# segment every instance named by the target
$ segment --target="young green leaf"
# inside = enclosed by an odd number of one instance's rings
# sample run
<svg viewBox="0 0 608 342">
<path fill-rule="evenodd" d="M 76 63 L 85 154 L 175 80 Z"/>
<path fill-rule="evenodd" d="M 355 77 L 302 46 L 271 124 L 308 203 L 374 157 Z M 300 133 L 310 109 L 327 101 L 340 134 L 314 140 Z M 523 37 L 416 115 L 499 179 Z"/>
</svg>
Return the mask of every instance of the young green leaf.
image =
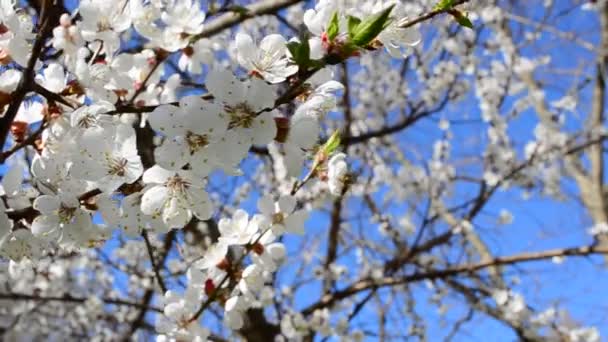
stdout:
<svg viewBox="0 0 608 342">
<path fill-rule="evenodd" d="M 290 42 L 286 44 L 288 49 L 292 56 L 293 61 L 299 66 L 305 69 L 308 65 L 310 61 L 310 47 L 307 39 L 303 38 L 301 42 Z"/>
<path fill-rule="evenodd" d="M 331 42 L 335 39 L 339 32 L 339 24 L 338 11 L 334 12 L 329 22 L 327 30 L 327 36 L 330 42 Z"/>
<path fill-rule="evenodd" d="M 323 149 L 322 149 L 326 156 L 330 155 L 339 147 L 341 143 L 340 134 L 340 130 L 335 130 L 334 132 L 326 142 L 323 147 Z"/>
<path fill-rule="evenodd" d="M 361 23 L 361 19 L 349 15 L 347 18 L 348 34 L 349 38 L 353 38 L 360 23 Z"/>
<path fill-rule="evenodd" d="M 363 47 L 367 46 L 371 42 L 378 36 L 387 25 L 390 19 L 389 16 L 391 12 L 395 5 L 391 5 L 391 6 L 384 10 L 366 19 L 357 25 L 357 26 L 351 40 L 356 46 Z"/>
<path fill-rule="evenodd" d="M 436 4 L 434 8 L 434 10 L 438 10 L 440 11 L 449 9 L 453 6 L 454 2 L 454 0 L 440 0 L 439 3 Z"/>
<path fill-rule="evenodd" d="M 468 17 L 460 11 L 454 9 L 449 11 L 449 12 L 460 25 L 468 28 L 473 29 L 474 27 L 472 23 Z"/>
</svg>

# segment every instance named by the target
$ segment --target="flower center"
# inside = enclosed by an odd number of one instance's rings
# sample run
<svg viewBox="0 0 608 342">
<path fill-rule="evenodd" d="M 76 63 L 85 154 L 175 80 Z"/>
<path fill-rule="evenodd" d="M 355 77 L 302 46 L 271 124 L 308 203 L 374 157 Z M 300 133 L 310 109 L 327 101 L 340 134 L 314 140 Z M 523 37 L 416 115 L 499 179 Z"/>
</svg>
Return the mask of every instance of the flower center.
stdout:
<svg viewBox="0 0 608 342">
<path fill-rule="evenodd" d="M 97 120 L 95 116 L 90 114 L 87 114 L 80 118 L 77 123 L 78 127 L 86 129 L 97 125 Z"/>
<path fill-rule="evenodd" d="M 111 30 L 112 27 L 107 17 L 102 17 L 98 19 L 97 26 L 98 32 L 102 32 L 104 31 Z"/>
<path fill-rule="evenodd" d="M 251 247 L 252 251 L 258 255 L 262 255 L 263 254 L 265 249 L 263 245 L 259 242 L 254 244 Z"/>
<path fill-rule="evenodd" d="M 71 222 L 75 214 L 76 210 L 76 208 L 74 208 L 68 207 L 63 204 L 62 204 L 58 211 L 58 215 L 59 217 L 60 223 L 65 224 L 67 224 Z"/>
<path fill-rule="evenodd" d="M 174 192 L 183 192 L 187 189 L 186 188 L 190 186 L 190 183 L 182 178 L 178 176 L 173 176 L 175 177 L 171 177 L 166 181 L 165 186 Z"/>
<path fill-rule="evenodd" d="M 273 51 L 273 52 L 264 50 L 266 51 L 261 51 L 258 59 L 252 62 L 253 66 L 259 71 L 264 71 L 270 69 L 276 62 L 281 56 L 281 51 Z"/>
<path fill-rule="evenodd" d="M 275 224 L 283 224 L 285 219 L 285 215 L 283 213 L 279 212 L 272 215 L 272 223 Z"/>
<path fill-rule="evenodd" d="M 109 161 L 109 168 L 108 173 L 111 175 L 115 175 L 120 177 L 124 177 L 126 173 L 126 167 L 128 163 L 127 159 L 123 158 L 111 158 Z"/>
<path fill-rule="evenodd" d="M 209 144 L 209 140 L 207 135 L 201 135 L 193 133 L 189 131 L 188 131 L 186 135 L 186 140 L 189 147 L 190 153 L 193 154 Z"/>
<path fill-rule="evenodd" d="M 230 117 L 230 122 L 229 126 L 234 127 L 251 128 L 255 119 L 257 114 L 251 109 L 247 103 L 241 103 L 233 107 L 227 107 L 226 110 Z"/>
</svg>

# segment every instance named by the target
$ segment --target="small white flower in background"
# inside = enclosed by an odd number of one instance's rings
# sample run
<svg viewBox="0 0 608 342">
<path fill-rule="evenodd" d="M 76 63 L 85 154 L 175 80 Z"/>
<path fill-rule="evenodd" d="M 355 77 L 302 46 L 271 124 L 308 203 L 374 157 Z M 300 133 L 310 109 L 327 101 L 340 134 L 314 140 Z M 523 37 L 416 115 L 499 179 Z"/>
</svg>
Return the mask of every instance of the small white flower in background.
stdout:
<svg viewBox="0 0 608 342">
<path fill-rule="evenodd" d="M 6 237 L 11 233 L 13 226 L 13 222 L 8 216 L 6 213 L 6 208 L 3 202 L 4 201 L 0 201 L 0 246 L 2 246 L 2 244 Z"/>
<path fill-rule="evenodd" d="M 67 77 L 62 66 L 57 63 L 50 63 L 44 70 L 42 74 L 38 74 L 35 79 L 38 84 L 50 91 L 55 93 L 59 93 L 66 88 L 67 84 Z"/>
<path fill-rule="evenodd" d="M 279 236 L 286 232 L 298 234 L 304 234 L 304 224 L 307 218 L 307 212 L 303 209 L 299 210 L 295 210 L 297 203 L 295 197 L 287 195 L 288 196 L 281 196 L 276 203 L 270 196 L 264 196 L 258 200 L 258 208 L 270 224 L 273 234 Z"/>
<path fill-rule="evenodd" d="M 79 27 L 73 24 L 69 14 L 65 13 L 60 16 L 60 25 L 53 29 L 53 34 L 52 45 L 57 50 L 63 50 L 63 55 L 67 62 L 72 62 L 76 57 L 79 49 L 85 45 Z"/>
<path fill-rule="evenodd" d="M 258 76 L 271 83 L 279 83 L 285 81 L 286 78 L 298 72 L 298 65 L 291 65 L 287 55 L 287 50 L 285 38 L 281 35 L 277 34 L 271 34 L 262 39 L 258 48 L 254 43 L 252 37 L 247 34 L 237 33 L 236 38 L 237 58 L 239 63 L 248 70 L 251 75 Z"/>
<path fill-rule="evenodd" d="M 454 234 L 466 234 L 471 232 L 475 229 L 474 228 L 471 222 L 467 220 L 463 220 L 456 226 L 453 229 Z"/>
<path fill-rule="evenodd" d="M 205 19 L 205 14 L 201 9 L 198 1 L 188 0 L 177 0 L 165 9 L 161 16 L 162 21 L 166 24 L 162 32 L 162 47 L 167 50 L 173 52 L 186 47 L 189 42 L 190 36 L 200 33 L 203 28 L 203 23 Z"/>
<path fill-rule="evenodd" d="M 112 55 L 120 46 L 120 42 L 119 33 L 125 31 L 131 26 L 130 7 L 126 4 L 126 0 L 82 0 L 79 5 L 79 13 L 82 17 L 82 21 L 79 22 L 81 30 L 82 36 L 88 42 L 100 41 L 104 43 L 100 52 Z"/>
<path fill-rule="evenodd" d="M 508 225 L 512 223 L 514 218 L 513 219 L 513 215 L 509 211 L 505 209 L 501 209 L 499 213 L 498 222 L 499 224 L 504 225 Z"/>
<path fill-rule="evenodd" d="M 218 226 L 221 236 L 218 241 L 227 245 L 244 245 L 252 242 L 256 234 L 259 230 L 258 219 L 249 220 L 249 216 L 247 212 L 241 209 L 236 210 L 231 219 L 223 218 L 219 221 Z"/>
<path fill-rule="evenodd" d="M 22 72 L 14 69 L 4 70 L 0 75 L 0 92 L 3 93 L 8 94 L 14 91 L 17 87 L 20 81 L 22 76 Z"/>
<path fill-rule="evenodd" d="M 6 170 L 2 178 L 2 189 L 4 190 L 4 194 L 8 197 L 17 196 L 22 190 L 22 185 L 24 177 L 23 172 L 23 167 L 20 163 L 16 163 Z M 4 209 L 3 204 L 0 209 Z"/>
<path fill-rule="evenodd" d="M 316 116 L 303 111 L 297 111 L 290 119 L 289 129 L 287 137 L 283 144 L 283 148 L 285 153 L 285 166 L 287 170 L 288 176 L 297 177 L 301 173 L 303 164 L 305 160 L 305 155 L 307 151 L 312 149 L 317 142 L 320 131 L 320 127 L 319 122 Z"/>
<path fill-rule="evenodd" d="M 286 248 L 281 242 L 275 242 L 276 238 L 271 231 L 267 231 L 259 234 L 263 234 L 258 240 L 258 236 L 254 239 L 258 242 L 252 246 L 252 252 L 251 256 L 254 263 L 262 267 L 266 271 L 275 272 L 281 264 L 285 261 L 286 255 Z"/>
<path fill-rule="evenodd" d="M 323 57 L 327 51 L 328 44 L 327 33 L 327 26 L 332 16 L 338 9 L 338 4 L 334 1 L 320 1 L 316 4 L 314 9 L 308 9 L 303 16 L 303 22 L 314 36 L 309 39 L 310 53 L 310 58 L 315 60 Z"/>
<path fill-rule="evenodd" d="M 228 245 L 221 241 L 220 241 L 210 246 L 205 252 L 202 259 L 194 263 L 194 267 L 202 270 L 214 268 L 224 260 L 228 251 Z"/>
<path fill-rule="evenodd" d="M 33 159 L 31 169 L 32 176 L 34 177 L 34 184 L 43 192 L 49 193 L 53 191 L 47 187 L 60 183 L 68 177 L 68 170 L 65 164 L 65 161 L 54 157 L 56 156 L 44 157 L 37 154 Z"/>
<path fill-rule="evenodd" d="M 331 157 L 328 163 L 328 184 L 330 193 L 335 196 L 339 196 L 342 195 L 348 171 L 348 166 L 346 162 L 346 155 L 343 153 L 338 153 Z"/>
<path fill-rule="evenodd" d="M 204 100 L 197 96 L 188 96 L 180 99 L 180 106 L 164 105 L 157 107 L 149 116 L 149 120 L 152 127 L 167 136 L 162 145 L 155 150 L 155 157 L 158 164 L 166 169 L 179 170 L 186 164 L 190 164 L 194 173 L 204 177 L 217 167 L 231 169 L 232 165 L 224 165 L 225 145 L 220 143 L 225 138 L 229 123 L 226 116 L 222 114 L 222 108 L 216 104 Z"/>
<path fill-rule="evenodd" d="M 214 47 L 212 42 L 207 39 L 200 39 L 190 46 L 187 47 L 182 50 L 182 54 L 178 62 L 179 69 L 185 71 L 195 74 L 200 74 L 202 71 L 202 64 L 211 64 L 214 59 Z"/>
<path fill-rule="evenodd" d="M 28 63 L 30 51 L 32 46 L 29 41 L 35 37 L 33 24 L 31 16 L 27 15 L 22 15 L 22 11 L 16 11 L 13 6 L 18 2 L 12 1 L 5 1 L 2 5 L 2 21 L 5 31 L 0 36 L 0 59 L 4 64 L 8 64 L 11 60 L 25 67 Z"/>
<path fill-rule="evenodd" d="M 201 326 L 197 320 L 191 320 L 196 311 L 200 300 L 197 294 L 198 290 L 193 288 L 188 288 L 183 296 L 171 291 L 167 291 L 164 296 L 164 315 L 159 315 L 156 321 L 155 327 L 158 332 L 167 336 L 172 340 L 187 341 L 206 341 L 209 335 L 209 331 Z"/>
<path fill-rule="evenodd" d="M 70 114 L 70 124 L 72 128 L 70 133 L 74 139 L 85 148 L 94 146 L 100 142 L 114 137 L 117 119 L 113 116 L 105 114 L 107 112 L 115 108 L 107 102 L 101 105 L 82 106 Z"/>
<path fill-rule="evenodd" d="M 319 37 L 326 32 L 327 26 L 334 12 L 338 10 L 338 2 L 334 1 L 326 0 L 321 0 L 315 5 L 314 9 L 309 9 L 305 12 L 303 16 L 304 24 L 306 25 L 310 32 Z"/>
<path fill-rule="evenodd" d="M 111 193 L 118 189 L 122 184 L 131 184 L 137 180 L 143 173 L 143 167 L 140 157 L 137 152 L 135 130 L 130 126 L 121 124 L 116 129 L 116 135 L 113 140 L 97 141 L 87 141 L 86 149 L 89 154 L 82 154 L 74 159 L 74 166 L 72 168 L 72 175 L 95 183 L 100 190 L 107 193 Z"/>
<path fill-rule="evenodd" d="M 259 266 L 255 264 L 251 264 L 244 269 L 242 275 L 242 279 L 240 280 L 238 285 L 241 292 L 245 295 L 251 296 L 259 291 L 263 288 L 264 284 L 264 280 L 263 269 Z"/>
<path fill-rule="evenodd" d="M 527 309 L 525 301 L 523 297 L 519 294 L 513 292 L 509 290 L 495 290 L 492 295 L 497 305 L 505 314 L 510 319 L 515 319 L 521 316 L 526 313 Z"/>
<path fill-rule="evenodd" d="M 101 195 L 97 197 L 96 204 L 101 215 L 105 223 L 112 228 L 119 228 L 128 236 L 132 237 L 139 236 L 143 229 L 148 229 L 158 233 L 166 233 L 168 229 L 160 218 L 154 218 L 141 212 L 141 202 L 142 194 L 137 192 L 123 198 L 121 203 L 119 199 L 110 197 L 110 195 Z"/>
<path fill-rule="evenodd" d="M 34 123 L 42 121 L 43 117 L 43 112 L 44 108 L 43 104 L 39 102 L 33 101 L 27 102 L 22 102 L 16 117 L 15 118 L 14 122 L 24 123 L 28 125 Z"/>
<path fill-rule="evenodd" d="M 150 215 L 144 214 L 141 210 L 141 205 L 143 194 L 140 192 L 129 195 L 123 199 L 121 209 L 122 219 L 120 224 L 124 231 L 136 234 L 140 233 L 144 229 L 149 229 L 157 233 L 166 233 L 169 228 L 159 217 L 154 218 Z"/>
<path fill-rule="evenodd" d="M 308 321 L 298 312 L 294 313 L 290 313 L 284 314 L 280 323 L 281 331 L 283 335 L 289 339 L 289 341 L 294 340 L 299 340 L 303 335 L 307 334 L 308 330 L 310 327 Z"/>
<path fill-rule="evenodd" d="M 81 208 L 78 200 L 75 196 L 68 193 L 61 193 L 58 195 L 40 195 L 34 202 L 33 207 L 41 213 L 33 222 L 31 228 L 32 235 L 46 239 L 58 241 L 60 245 L 70 248 L 89 247 L 97 243 L 106 240 L 109 232 L 104 229 L 93 224 L 92 219 L 90 214 Z"/>
<path fill-rule="evenodd" d="M 576 342 L 600 342 L 601 340 L 600 334 L 596 327 L 582 327 L 580 328 L 576 328 L 568 332 L 569 341 Z"/>
<path fill-rule="evenodd" d="M 14 261 L 19 261 L 25 258 L 31 258 L 29 259 L 37 258 L 42 252 L 44 244 L 37 237 L 33 236 L 30 230 L 26 229 L 17 229 L 17 230 L 10 232 L 2 238 L 0 240 L 0 255 L 4 256 Z"/>
<path fill-rule="evenodd" d="M 593 236 L 603 235 L 604 234 L 608 234 L 608 223 L 604 222 L 600 222 L 588 229 L 588 233 Z"/>
<path fill-rule="evenodd" d="M 344 89 L 344 86 L 339 82 L 331 80 L 320 84 L 308 97 L 306 101 L 300 106 L 298 108 L 294 114 L 295 117 L 303 114 L 309 116 L 314 116 L 318 119 L 323 119 L 326 114 L 336 108 L 336 98 L 335 93 Z"/>
<path fill-rule="evenodd" d="M 322 336 L 329 336 L 331 333 L 330 318 L 330 314 L 329 309 L 325 308 L 323 309 L 318 309 L 314 311 L 312 317 L 309 322 L 311 329 L 318 332 Z"/>
<path fill-rule="evenodd" d="M 407 21 L 407 16 L 408 14 L 404 5 L 399 2 L 391 2 L 387 3 L 383 1 L 377 3 L 372 13 L 377 13 L 385 9 L 388 5 L 395 4 L 395 6 L 391 12 L 390 17 L 392 19 L 387 27 L 378 35 L 377 39 L 382 43 L 389 54 L 395 58 L 400 58 L 407 57 L 410 53 L 412 47 L 417 45 L 422 41 L 422 36 L 416 27 L 403 28 L 399 26 Z"/>
<path fill-rule="evenodd" d="M 173 171 L 167 170 L 157 165 L 155 165 L 143 173 L 143 182 L 148 186 L 144 193 L 141 204 L 141 209 L 143 213 L 157 217 L 161 217 L 164 223 L 170 228 L 183 228 L 191 219 L 193 215 L 202 220 L 205 220 L 211 217 L 211 205 L 207 194 L 204 189 L 204 183 L 193 176 L 191 172 L 183 170 Z"/>
<path fill-rule="evenodd" d="M 224 324 L 231 329 L 236 330 L 240 329 L 244 323 L 244 318 L 243 320 L 244 312 L 250 308 L 245 297 L 236 295 L 237 296 L 230 297 L 226 302 L 224 306 L 225 313 L 224 316 Z"/>
<path fill-rule="evenodd" d="M 235 77 L 230 71 L 220 71 L 214 70 L 208 74 L 206 84 L 209 91 L 215 98 L 217 103 L 221 103 L 224 107 L 224 112 L 230 122 L 229 126 L 236 135 L 238 145 L 233 147 L 242 151 L 225 151 L 226 156 L 235 153 L 242 156 L 243 151 L 248 151 L 252 144 L 263 145 L 270 143 L 276 137 L 277 129 L 274 119 L 275 110 L 268 111 L 268 109 L 273 108 L 275 100 L 275 93 L 274 88 L 263 81 L 255 78 L 242 82 Z"/>
<path fill-rule="evenodd" d="M 156 5 L 146 0 L 130 0 L 129 2 L 131 18 L 134 28 L 139 34 L 148 39 L 155 45 L 158 45 L 162 36 L 162 31 L 157 24 L 161 16 L 161 9 Z"/>
</svg>

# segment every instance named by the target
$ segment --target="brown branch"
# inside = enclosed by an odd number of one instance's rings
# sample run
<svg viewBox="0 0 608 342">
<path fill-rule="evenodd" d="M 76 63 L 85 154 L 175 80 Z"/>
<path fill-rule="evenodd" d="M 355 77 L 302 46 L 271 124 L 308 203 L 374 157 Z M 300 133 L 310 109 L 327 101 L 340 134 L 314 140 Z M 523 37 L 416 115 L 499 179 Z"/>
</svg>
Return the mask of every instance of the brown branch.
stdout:
<svg viewBox="0 0 608 342">
<path fill-rule="evenodd" d="M 163 63 L 168 56 L 168 54 L 164 54 L 158 53 L 156 55 L 156 62 L 152 67 L 142 82 L 140 86 L 134 93 L 128 101 L 129 104 L 133 103 L 138 96 L 146 90 L 147 83 L 158 69 Z"/>
<path fill-rule="evenodd" d="M 331 220 L 330 227 L 328 231 L 327 251 L 324 266 L 327 272 L 324 284 L 324 292 L 327 293 L 331 291 L 331 288 L 335 282 L 330 279 L 334 278 L 331 274 L 330 269 L 331 264 L 336 260 L 339 242 L 339 238 L 340 226 L 342 222 L 341 218 L 343 205 L 344 196 L 340 196 L 334 199 L 331 215 Z"/>
<path fill-rule="evenodd" d="M 143 306 L 135 320 L 131 324 L 129 331 L 125 336 L 123 340 L 126 341 L 132 341 L 131 337 L 135 334 L 138 329 L 144 325 L 145 321 L 145 316 L 148 310 L 146 308 L 152 300 L 155 291 L 154 287 L 152 287 L 147 289 L 143 296 L 141 302 Z M 170 250 L 174 240 L 176 236 L 176 230 L 173 230 L 168 233 L 165 236 L 162 253 L 158 264 L 162 266 L 165 262 Z"/>
<path fill-rule="evenodd" d="M 70 102 L 66 99 L 60 95 L 53 92 L 47 89 L 39 84 L 34 82 L 31 90 L 43 96 L 49 102 L 55 102 L 60 103 L 74 109 L 80 104 Z"/>
<path fill-rule="evenodd" d="M 438 15 L 449 12 L 451 10 L 456 6 L 469 2 L 469 0 L 457 0 L 452 5 L 445 9 L 439 9 L 433 10 L 429 12 L 411 20 L 406 21 L 399 25 L 399 27 L 404 28 L 412 27 L 413 26 L 424 21 L 429 20 Z"/>
<path fill-rule="evenodd" d="M 34 145 L 37 139 L 39 139 L 42 133 L 47 126 L 47 123 L 44 121 L 40 123 L 39 128 L 34 132 L 30 134 L 27 138 L 11 147 L 9 150 L 3 151 L 0 155 L 0 164 L 4 163 L 10 156 L 27 146 Z"/>
<path fill-rule="evenodd" d="M 52 20 L 60 15 L 59 10 L 63 8 L 62 4 L 52 3 L 52 0 L 47 0 L 42 3 L 40 18 L 39 22 L 40 26 L 26 68 L 22 73 L 22 77 L 16 89 L 11 95 L 11 103 L 3 117 L 0 120 L 0 150 L 4 147 L 12 124 L 17 114 L 21 104 L 28 92 L 31 91 L 35 82 L 35 70 L 36 62 L 40 56 L 45 43 L 46 39 L 50 37 L 53 28 L 52 24 Z"/>
<path fill-rule="evenodd" d="M 161 277 L 160 270 L 160 266 L 162 266 L 162 264 L 157 264 L 155 260 L 153 252 L 153 248 L 151 244 L 146 230 L 144 229 L 141 234 L 144 240 L 150 261 L 155 274 L 155 276 L 160 287 L 164 294 L 167 290 L 163 278 Z"/>
<path fill-rule="evenodd" d="M 206 24 L 202 32 L 192 37 L 191 41 L 195 41 L 212 36 L 224 30 L 240 23 L 246 20 L 253 18 L 257 16 L 273 14 L 278 11 L 303 1 L 303 0 L 265 0 L 246 7 L 246 11 L 242 12 L 232 12 L 225 14 Z"/>
<path fill-rule="evenodd" d="M 383 287 L 394 286 L 429 279 L 437 279 L 449 277 L 465 273 L 469 273 L 490 267 L 550 259 L 554 257 L 575 256 L 587 256 L 595 254 L 608 255 L 608 247 L 590 246 L 569 248 L 548 250 L 541 252 L 532 252 L 503 257 L 498 257 L 480 263 L 460 265 L 441 270 L 436 270 L 425 272 L 419 272 L 401 277 L 387 277 L 379 280 L 367 279 L 363 279 L 354 283 L 342 290 L 323 296 L 320 301 L 305 308 L 302 312 L 304 315 L 308 315 L 318 309 L 329 307 L 339 300 L 346 298 L 366 290 Z"/>
</svg>

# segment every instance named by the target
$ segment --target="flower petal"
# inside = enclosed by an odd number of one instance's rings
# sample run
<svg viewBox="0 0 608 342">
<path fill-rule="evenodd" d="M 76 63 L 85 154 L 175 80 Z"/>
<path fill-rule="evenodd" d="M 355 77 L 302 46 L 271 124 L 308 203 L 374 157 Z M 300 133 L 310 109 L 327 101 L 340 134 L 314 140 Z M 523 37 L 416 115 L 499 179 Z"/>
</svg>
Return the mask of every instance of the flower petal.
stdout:
<svg viewBox="0 0 608 342">
<path fill-rule="evenodd" d="M 263 196 L 258 200 L 257 205 L 259 211 L 263 214 L 269 217 L 270 217 L 275 214 L 275 206 L 274 202 L 270 196 Z"/>
<path fill-rule="evenodd" d="M 142 197 L 141 202 L 141 211 L 146 214 L 153 215 L 159 215 L 163 206 L 167 200 L 168 193 L 168 189 L 163 186 L 155 186 L 145 192 Z"/>
<path fill-rule="evenodd" d="M 224 70 L 211 70 L 207 76 L 205 83 L 209 92 L 225 104 L 233 106 L 243 101 L 245 97 L 244 88 L 242 84 L 230 71 Z"/>
<path fill-rule="evenodd" d="M 35 199 L 33 206 L 34 208 L 42 213 L 47 215 L 52 213 L 59 209 L 61 204 L 58 197 L 50 195 L 42 195 Z"/>
<path fill-rule="evenodd" d="M 305 230 L 304 229 L 304 223 L 308 216 L 306 211 L 300 210 L 295 212 L 289 216 L 285 220 L 285 225 L 286 231 L 291 233 L 298 234 L 304 234 Z"/>
<path fill-rule="evenodd" d="M 212 213 L 211 203 L 207 194 L 204 190 L 198 190 L 194 191 L 189 191 L 188 194 L 190 207 L 196 217 L 201 220 L 206 220 L 210 218 Z"/>
<path fill-rule="evenodd" d="M 282 213 L 288 214 L 292 213 L 295 208 L 297 202 L 296 201 L 295 197 L 288 195 L 280 197 L 278 202 L 279 208 Z"/>
<path fill-rule="evenodd" d="M 172 139 L 168 139 L 163 142 L 163 144 L 155 149 L 154 152 L 155 159 L 158 165 L 168 170 L 178 170 L 182 168 L 188 161 L 187 155 L 187 151 L 188 147 L 184 143 L 178 142 Z"/>
<path fill-rule="evenodd" d="M 149 169 L 144 172 L 143 177 L 143 182 L 146 184 L 162 184 L 166 182 L 170 177 L 174 176 L 175 172 L 167 170 L 157 165 L 155 165 Z"/>
<path fill-rule="evenodd" d="M 36 217 L 33 222 L 31 226 L 31 233 L 35 236 L 51 237 L 49 236 L 53 231 L 53 230 L 57 229 L 59 225 L 59 217 L 55 215 L 41 215 Z"/>
<path fill-rule="evenodd" d="M 275 138 L 277 131 L 276 122 L 275 124 L 273 113 L 271 112 L 264 112 L 256 118 L 251 128 L 253 132 L 252 139 L 253 144 L 260 145 L 265 145 L 271 142 Z"/>
</svg>

